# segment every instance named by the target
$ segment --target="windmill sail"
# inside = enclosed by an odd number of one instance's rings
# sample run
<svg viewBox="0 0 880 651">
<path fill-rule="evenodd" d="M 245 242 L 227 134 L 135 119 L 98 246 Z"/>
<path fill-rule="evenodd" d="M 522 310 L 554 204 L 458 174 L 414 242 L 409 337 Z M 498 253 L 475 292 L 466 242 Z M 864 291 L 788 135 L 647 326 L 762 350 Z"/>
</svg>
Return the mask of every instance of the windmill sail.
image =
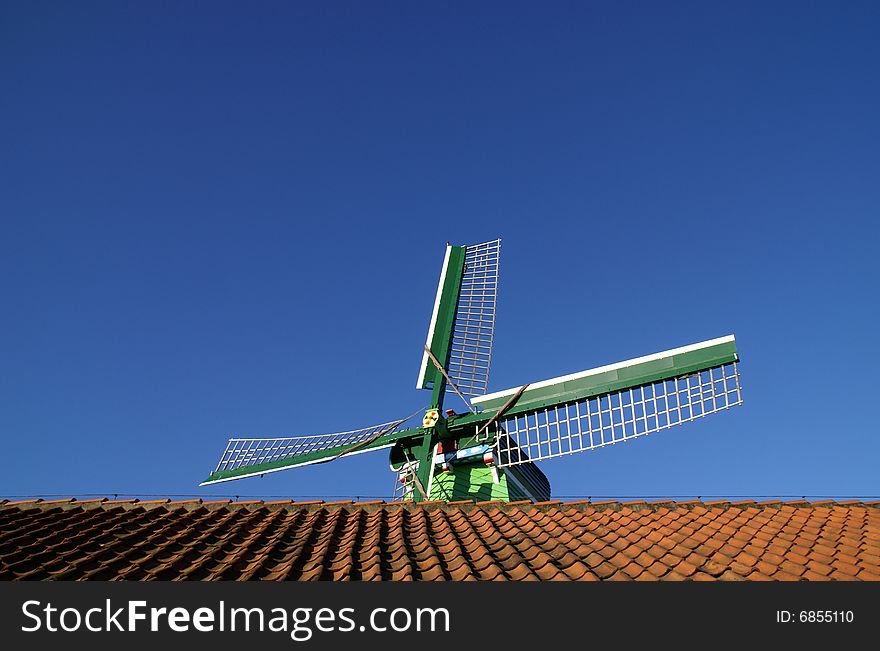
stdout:
<svg viewBox="0 0 880 651">
<path fill-rule="evenodd" d="M 567 455 L 623 442 L 724 410 L 742 403 L 735 338 L 729 336 L 545 381 L 532 384 L 497 423 L 496 450 L 499 466 L 508 466 Z M 488 409 L 497 408 L 517 390 L 508 390 L 474 399 L 474 403 Z"/>
<path fill-rule="evenodd" d="M 487 390 L 494 332 L 500 251 L 500 239 L 464 247 L 447 246 L 426 344 L 438 360 L 445 364 L 449 377 L 461 393 L 470 397 L 484 394 Z M 416 388 L 429 388 L 440 379 L 437 369 L 431 364 L 427 351 L 423 356 Z"/>
<path fill-rule="evenodd" d="M 389 463 L 396 476 L 395 498 L 415 501 L 472 499 L 545 501 L 550 495 L 550 483 L 534 462 L 624 442 L 742 404 L 735 337 L 724 337 L 486 395 L 491 364 L 499 273 L 500 239 L 469 246 L 447 245 L 416 387 L 432 391 L 419 426 L 408 427 L 404 424 L 414 416 L 346 432 L 282 438 L 232 438 L 203 486 L 338 459 L 344 456 L 390 447 Z M 468 406 L 467 414 L 443 408 L 447 391 L 454 391 Z"/>
<path fill-rule="evenodd" d="M 295 437 L 277 438 L 231 438 L 214 471 L 200 486 L 254 476 L 301 466 L 331 461 L 341 456 L 391 447 L 397 439 L 407 418 L 346 432 Z"/>
</svg>

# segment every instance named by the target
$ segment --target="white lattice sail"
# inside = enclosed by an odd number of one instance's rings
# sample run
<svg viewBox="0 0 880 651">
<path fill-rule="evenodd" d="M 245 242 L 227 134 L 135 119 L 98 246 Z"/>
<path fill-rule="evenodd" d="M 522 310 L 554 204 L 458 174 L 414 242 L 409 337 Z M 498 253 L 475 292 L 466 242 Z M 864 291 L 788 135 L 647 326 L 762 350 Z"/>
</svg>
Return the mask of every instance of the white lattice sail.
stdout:
<svg viewBox="0 0 880 651">
<path fill-rule="evenodd" d="M 702 371 L 531 411 L 500 420 L 495 444 L 499 466 L 508 466 L 573 454 L 623 442 L 728 409 L 742 403 L 738 369 L 735 362 Z"/>
<path fill-rule="evenodd" d="M 487 391 L 493 344 L 499 271 L 500 239 L 463 247 L 447 245 L 426 342 L 416 385 L 418 389 L 430 389 L 442 378 L 431 359 L 432 354 L 439 364 L 445 364 L 445 371 L 457 391 L 464 397 L 483 395 Z"/>
<path fill-rule="evenodd" d="M 499 269 L 500 243 L 500 239 L 466 247 L 464 268 L 455 316 L 449 362 L 449 375 L 463 394 L 469 396 L 483 395 L 487 392 L 494 334 Z"/>
<path fill-rule="evenodd" d="M 359 446 L 386 436 L 400 429 L 407 418 L 344 432 L 294 437 L 262 438 L 230 438 L 211 478 L 201 484 L 203 485 L 264 474 L 284 469 L 329 461 L 339 456 L 361 452 Z M 390 440 L 386 444 L 364 447 L 362 451 L 370 451 L 390 447 L 395 442 Z"/>
</svg>

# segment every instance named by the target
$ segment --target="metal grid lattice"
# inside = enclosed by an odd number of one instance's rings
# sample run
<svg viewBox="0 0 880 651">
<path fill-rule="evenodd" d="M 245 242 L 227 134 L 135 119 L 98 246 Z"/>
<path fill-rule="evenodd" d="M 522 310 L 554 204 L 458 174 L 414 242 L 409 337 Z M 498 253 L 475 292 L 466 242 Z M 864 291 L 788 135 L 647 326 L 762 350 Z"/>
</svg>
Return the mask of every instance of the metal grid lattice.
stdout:
<svg viewBox="0 0 880 651">
<path fill-rule="evenodd" d="M 450 377 L 462 393 L 467 396 L 484 395 L 487 390 L 494 332 L 500 249 L 500 239 L 466 247 L 464 268 L 455 316 L 448 371 Z"/>
<path fill-rule="evenodd" d="M 499 466 L 508 466 L 567 455 L 625 441 L 724 410 L 742 403 L 737 363 L 731 363 L 695 373 L 636 387 L 537 410 L 500 420 L 495 447 Z"/>
<path fill-rule="evenodd" d="M 339 447 L 363 442 L 375 437 L 396 431 L 407 419 L 393 421 L 365 428 L 340 433 L 281 438 L 233 438 L 229 440 L 226 448 L 214 472 L 216 472 L 295 457 Z"/>
</svg>

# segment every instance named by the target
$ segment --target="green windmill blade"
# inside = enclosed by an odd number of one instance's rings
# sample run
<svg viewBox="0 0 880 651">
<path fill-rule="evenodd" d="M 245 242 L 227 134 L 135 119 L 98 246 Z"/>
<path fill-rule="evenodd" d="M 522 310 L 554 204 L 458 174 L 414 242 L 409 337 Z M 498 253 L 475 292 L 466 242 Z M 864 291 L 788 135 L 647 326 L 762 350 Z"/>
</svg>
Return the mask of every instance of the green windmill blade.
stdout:
<svg viewBox="0 0 880 651">
<path fill-rule="evenodd" d="M 231 438 L 214 471 L 201 485 L 241 479 L 389 448 L 390 466 L 396 477 L 395 497 L 402 500 L 519 499 L 547 500 L 550 496 L 550 483 L 534 462 L 583 452 L 628 441 L 704 417 L 742 404 L 737 346 L 732 335 L 488 394 L 499 277 L 500 239 L 471 246 L 447 245 L 416 385 L 432 394 L 420 425 L 407 427 L 410 417 L 341 433 L 281 438 Z M 449 392 L 463 400 L 465 414 L 443 407 Z"/>
<path fill-rule="evenodd" d="M 447 245 L 425 347 L 416 387 L 420 389 L 431 389 L 439 385 L 438 398 L 443 391 L 453 390 L 464 398 L 482 395 L 487 392 L 493 342 L 499 270 L 500 239 L 476 245 L 458 247 Z M 434 360 L 442 366 L 453 386 L 446 379 Z"/>
<path fill-rule="evenodd" d="M 735 338 L 731 335 L 577 373 L 530 384 L 497 420 L 495 446 L 500 467 L 569 455 L 627 441 L 722 411 L 741 404 L 742 399 Z M 476 398 L 474 403 L 488 410 L 498 409 L 518 391 L 512 389 Z"/>
</svg>

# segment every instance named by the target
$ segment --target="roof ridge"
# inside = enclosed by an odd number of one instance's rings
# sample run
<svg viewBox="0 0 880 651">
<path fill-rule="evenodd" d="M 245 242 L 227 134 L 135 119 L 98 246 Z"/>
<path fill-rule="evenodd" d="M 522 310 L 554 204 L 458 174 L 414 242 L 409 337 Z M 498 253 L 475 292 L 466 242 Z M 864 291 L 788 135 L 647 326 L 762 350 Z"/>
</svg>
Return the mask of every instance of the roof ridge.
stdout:
<svg viewBox="0 0 880 651">
<path fill-rule="evenodd" d="M 170 498 L 143 500 L 137 498 L 121 499 L 95 498 L 81 500 L 72 497 L 47 500 L 40 498 L 17 500 L 0 499 L 0 508 L 20 507 L 53 508 L 75 508 L 86 506 L 97 508 L 126 505 L 130 508 L 145 507 L 188 508 L 197 507 L 212 508 L 233 508 L 262 507 L 295 509 L 299 508 L 322 509 L 327 507 L 371 510 L 404 507 L 424 509 L 493 508 L 511 509 L 531 507 L 544 510 L 556 509 L 577 510 L 593 509 L 619 511 L 625 509 L 636 510 L 657 510 L 661 508 L 692 509 L 700 507 L 713 509 L 748 508 L 766 509 L 787 507 L 803 508 L 855 507 L 880 508 L 880 500 L 804 500 L 719 500 L 706 501 L 698 500 L 602 500 L 598 501 L 586 500 L 570 501 L 552 500 L 537 502 L 530 500 L 507 502 L 500 500 L 477 501 L 473 500 L 414 502 L 387 502 L 383 500 L 359 501 L 346 500 L 336 501 L 312 500 L 305 501 L 287 500 L 204 500 L 200 498 L 174 500 Z"/>
</svg>

